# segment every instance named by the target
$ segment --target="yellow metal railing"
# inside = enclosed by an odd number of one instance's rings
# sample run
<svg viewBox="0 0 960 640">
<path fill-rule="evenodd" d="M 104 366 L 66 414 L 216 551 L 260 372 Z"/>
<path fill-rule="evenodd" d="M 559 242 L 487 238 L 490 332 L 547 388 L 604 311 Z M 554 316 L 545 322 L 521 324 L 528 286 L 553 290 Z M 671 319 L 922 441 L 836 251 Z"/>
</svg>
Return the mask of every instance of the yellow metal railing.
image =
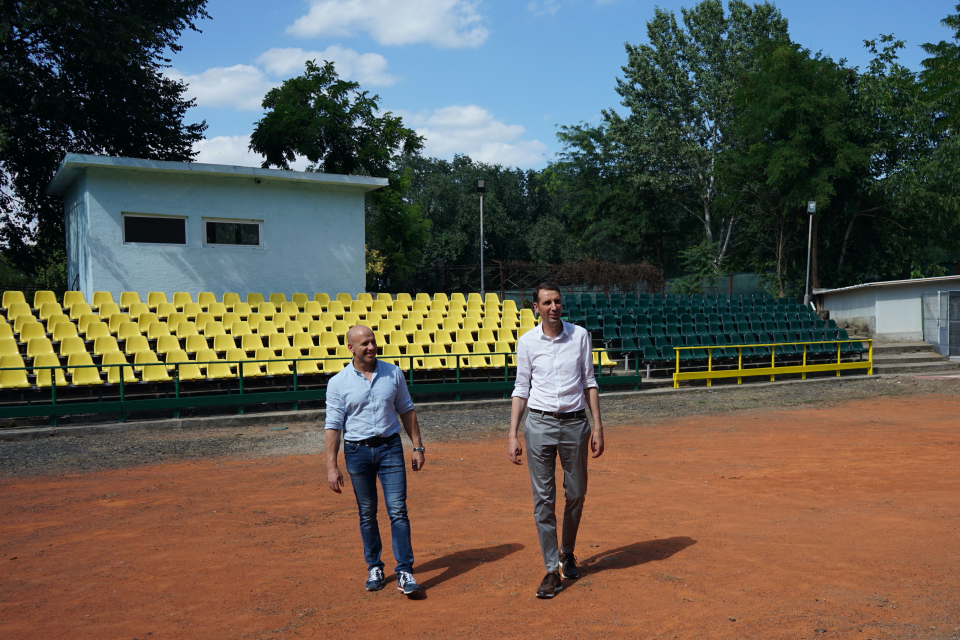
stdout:
<svg viewBox="0 0 960 640">
<path fill-rule="evenodd" d="M 807 373 L 835 371 L 838 378 L 842 370 L 867 369 L 867 375 L 873 375 L 873 345 L 871 339 L 844 340 L 779 343 L 767 343 L 717 346 L 713 345 L 674 347 L 676 362 L 676 368 L 673 374 L 674 388 L 678 388 L 681 380 L 707 379 L 707 386 L 711 386 L 712 379 L 737 377 L 737 384 L 741 383 L 743 377 L 762 376 L 769 375 L 771 381 L 775 381 L 775 375 L 780 375 L 800 373 L 804 380 Z M 680 354 L 681 350 L 708 350 L 707 371 L 680 371 Z M 836 361 L 817 364 L 807 364 L 808 346 L 815 344 L 837 344 Z M 743 368 L 743 349 L 763 348 L 770 347 L 770 367 L 757 366 Z M 789 346 L 795 347 L 802 346 L 802 364 L 776 366 L 776 347 Z M 713 368 L 713 349 L 737 349 L 737 368 L 717 370 Z M 855 342 L 868 343 L 868 360 L 842 362 L 842 346 L 851 344 Z M 810 355 L 825 355 L 824 351 Z M 781 358 L 791 357 L 781 353 Z"/>
</svg>

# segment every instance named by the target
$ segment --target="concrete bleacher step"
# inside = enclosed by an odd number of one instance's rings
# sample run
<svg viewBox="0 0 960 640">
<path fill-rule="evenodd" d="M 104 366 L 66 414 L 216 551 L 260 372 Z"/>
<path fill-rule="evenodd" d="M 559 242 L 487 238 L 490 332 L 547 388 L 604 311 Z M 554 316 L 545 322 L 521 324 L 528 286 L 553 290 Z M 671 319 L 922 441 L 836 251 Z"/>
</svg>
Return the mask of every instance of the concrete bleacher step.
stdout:
<svg viewBox="0 0 960 640">
<path fill-rule="evenodd" d="M 875 357 L 882 355 L 923 353 L 932 353 L 936 355 L 932 344 L 924 342 L 877 342 L 873 344 Z"/>
<path fill-rule="evenodd" d="M 923 374 L 931 372 L 948 371 L 957 371 L 960 367 L 957 363 L 951 362 L 946 358 L 936 353 L 928 343 L 881 343 L 874 346 L 874 372 L 880 374 L 902 373 L 907 374 Z"/>
</svg>

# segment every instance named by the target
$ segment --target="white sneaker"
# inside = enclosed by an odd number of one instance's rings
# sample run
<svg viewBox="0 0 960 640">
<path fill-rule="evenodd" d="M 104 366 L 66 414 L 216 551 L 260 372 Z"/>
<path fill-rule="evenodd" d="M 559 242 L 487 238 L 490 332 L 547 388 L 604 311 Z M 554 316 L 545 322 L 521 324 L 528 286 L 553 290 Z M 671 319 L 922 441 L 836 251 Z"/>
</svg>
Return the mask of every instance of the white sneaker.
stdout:
<svg viewBox="0 0 960 640">
<path fill-rule="evenodd" d="M 404 571 L 398 571 L 398 589 L 405 595 L 411 595 L 420 591 L 420 589 L 416 582 L 412 573 Z"/>
</svg>

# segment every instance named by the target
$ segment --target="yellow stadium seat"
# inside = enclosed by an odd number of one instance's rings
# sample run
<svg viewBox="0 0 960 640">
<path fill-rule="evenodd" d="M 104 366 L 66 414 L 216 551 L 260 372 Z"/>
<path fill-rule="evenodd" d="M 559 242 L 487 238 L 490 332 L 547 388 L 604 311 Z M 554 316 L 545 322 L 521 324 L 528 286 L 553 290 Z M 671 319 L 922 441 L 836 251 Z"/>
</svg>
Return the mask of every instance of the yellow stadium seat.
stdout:
<svg viewBox="0 0 960 640">
<path fill-rule="evenodd" d="M 126 322 L 130 322 L 129 314 L 121 313 L 114 313 L 106 321 L 111 333 L 115 335 L 119 332 L 120 325 Z"/>
<path fill-rule="evenodd" d="M 246 352 L 255 352 L 256 350 L 264 347 L 262 338 L 258 335 L 250 333 L 252 334 L 244 334 L 241 338 L 241 348 Z"/>
<path fill-rule="evenodd" d="M 77 329 L 80 334 L 85 334 L 88 326 L 92 323 L 100 322 L 100 318 L 94 313 L 89 313 L 81 315 L 77 322 Z"/>
<path fill-rule="evenodd" d="M 162 335 L 157 338 L 155 350 L 154 351 L 159 355 L 163 355 L 180 349 L 180 345 L 179 341 L 175 336 L 169 335 Z"/>
<path fill-rule="evenodd" d="M 318 363 L 318 367 L 322 372 L 323 368 L 323 359 L 327 358 L 330 354 L 328 353 L 327 349 L 321 346 L 315 346 L 310 349 L 308 355 L 312 358 L 319 358 Z"/>
<path fill-rule="evenodd" d="M 192 336 L 199 335 L 199 330 L 194 322 L 186 321 L 180 321 L 175 328 L 175 334 L 180 340 L 184 339 L 188 336 Z"/>
<path fill-rule="evenodd" d="M 277 312 L 277 307 L 271 302 L 261 302 L 256 308 L 258 313 L 264 316 L 264 318 L 270 319 L 274 317 Z"/>
<path fill-rule="evenodd" d="M 279 309 L 283 303 L 287 302 L 287 299 L 284 293 L 271 293 L 268 300 L 273 304 Z"/>
<path fill-rule="evenodd" d="M 386 344 L 383 348 L 383 353 L 379 359 L 390 364 L 397 366 L 402 366 L 400 357 L 401 353 L 400 349 L 398 345 Z"/>
<path fill-rule="evenodd" d="M 324 324 L 327 329 L 328 330 L 332 329 L 333 323 L 337 321 L 337 317 L 333 313 L 329 312 L 323 312 L 320 317 L 320 321 Z"/>
<path fill-rule="evenodd" d="M 454 342 L 450 348 L 450 355 L 459 358 L 461 368 L 469 368 L 469 361 L 470 351 L 467 344 L 460 342 Z M 454 367 L 456 366 L 456 362 L 454 362 Z"/>
<path fill-rule="evenodd" d="M 392 320 L 388 319 L 382 319 L 377 325 L 376 329 L 383 333 L 389 334 L 392 331 L 396 329 L 396 326 Z"/>
<path fill-rule="evenodd" d="M 429 332 L 422 329 L 418 329 L 415 333 L 413 337 L 413 344 L 419 344 L 424 345 L 431 344 L 433 341 Z"/>
<path fill-rule="evenodd" d="M 228 311 L 234 311 L 236 305 L 241 303 L 241 299 L 238 293 L 232 292 L 224 292 L 222 298 L 222 303 L 224 304 Z"/>
<path fill-rule="evenodd" d="M 480 330 L 480 326 L 476 318 L 472 317 L 467 317 L 463 319 L 462 328 L 467 331 L 476 332 Z"/>
<path fill-rule="evenodd" d="M 292 293 L 291 300 L 293 304 L 297 305 L 298 311 L 304 310 L 307 302 L 309 302 L 309 298 L 306 293 Z"/>
<path fill-rule="evenodd" d="M 132 305 L 137 303 L 141 303 L 141 300 L 137 292 L 129 291 L 123 291 L 120 296 L 120 307 L 125 310 L 129 310 Z"/>
<path fill-rule="evenodd" d="M 385 316 L 390 312 L 390 308 L 386 301 L 378 299 L 373 301 L 372 302 L 370 311 Z"/>
<path fill-rule="evenodd" d="M 227 308 L 223 303 L 219 302 L 213 302 L 205 309 L 205 313 L 207 313 L 217 320 L 222 319 L 227 312 Z"/>
<path fill-rule="evenodd" d="M 196 360 L 208 379 L 225 379 L 237 377 L 232 370 L 230 365 L 220 359 L 215 351 L 209 349 L 197 353 Z"/>
<path fill-rule="evenodd" d="M 124 347 L 124 353 L 127 355 L 132 355 L 144 351 L 149 351 L 150 349 L 148 341 L 146 337 L 142 335 L 131 335 L 126 340 Z"/>
<path fill-rule="evenodd" d="M 421 313 L 425 315 L 429 313 L 429 302 L 419 299 L 414 301 L 410 310 Z"/>
<path fill-rule="evenodd" d="M 402 316 L 406 316 L 409 314 L 412 303 L 408 300 L 395 300 L 391 307 L 391 311 L 399 313 Z"/>
<path fill-rule="evenodd" d="M 98 316 L 101 320 L 108 321 L 112 315 L 122 313 L 119 305 L 113 302 L 103 302 L 96 312 Z"/>
<path fill-rule="evenodd" d="M 466 304 L 467 311 L 478 311 L 476 312 L 482 311 L 482 304 L 480 300 L 470 298 L 467 302 L 467 306 Z M 469 294 L 472 296 L 475 294 Z"/>
<path fill-rule="evenodd" d="M 399 331 L 401 331 L 407 335 L 408 337 L 412 337 L 418 329 L 418 325 L 414 320 L 410 319 L 403 319 L 400 325 Z"/>
<path fill-rule="evenodd" d="M 277 328 L 277 329 L 281 333 L 286 323 L 292 320 L 290 316 L 281 312 L 278 312 L 273 316 L 272 321 Z"/>
<path fill-rule="evenodd" d="M 471 331 L 461 329 L 461 330 L 456 331 L 456 342 L 461 343 L 468 345 L 473 345 L 474 339 Z"/>
<path fill-rule="evenodd" d="M 4 291 L 2 299 L 2 306 L 5 311 L 9 310 L 10 306 L 17 303 L 26 304 L 26 299 L 22 291 L 8 290 L 9 291 Z"/>
<path fill-rule="evenodd" d="M 178 311 L 177 307 L 173 303 L 167 302 L 163 302 L 158 304 L 156 308 L 156 313 L 161 320 L 167 320 L 173 314 L 177 313 Z"/>
<path fill-rule="evenodd" d="M 460 292 L 455 292 L 450 295 L 450 299 L 451 303 L 455 302 L 459 302 L 465 304 L 466 300 L 464 294 Z"/>
<path fill-rule="evenodd" d="M 516 318 L 508 316 L 503 316 L 501 319 L 501 323 L 500 325 L 501 329 L 508 329 L 515 330 L 518 326 Z"/>
<path fill-rule="evenodd" d="M 22 333 L 24 325 L 33 324 L 41 324 L 34 316 L 22 314 L 14 318 L 12 325 L 13 331 L 18 334 Z"/>
<path fill-rule="evenodd" d="M 240 302 L 234 305 L 232 312 L 237 314 L 243 319 L 248 319 L 250 315 L 254 314 L 253 308 L 251 305 L 245 302 Z"/>
<path fill-rule="evenodd" d="M 526 333 L 535 328 L 532 326 L 525 327 L 521 326 L 521 327 L 517 329 L 517 340 L 521 337 Z"/>
<path fill-rule="evenodd" d="M 149 340 L 156 340 L 162 337 L 171 335 L 167 323 L 163 322 L 155 321 L 148 324 L 146 335 Z"/>
<path fill-rule="evenodd" d="M 251 327 L 258 327 L 260 323 L 266 321 L 267 319 L 263 314 L 257 313 L 252 313 L 247 317 L 247 321 Z"/>
<path fill-rule="evenodd" d="M 72 324 L 67 314 L 60 314 L 51 316 L 47 319 L 46 324 L 46 329 L 48 333 L 53 333 L 53 329 L 55 325 L 63 322 L 67 322 Z M 0 337 L 2 337 L 2 332 L 0 332 Z"/>
<path fill-rule="evenodd" d="M 336 320 L 331 328 L 331 329 L 334 334 L 338 336 L 345 336 L 351 326 L 345 321 L 341 320 Z"/>
<path fill-rule="evenodd" d="M 0 338 L 0 356 L 19 354 L 19 347 L 16 340 L 13 338 Z"/>
<path fill-rule="evenodd" d="M 345 312 L 343 316 L 343 321 L 346 322 L 348 327 L 354 326 L 360 323 L 360 319 L 359 314 L 352 312 Z"/>
<path fill-rule="evenodd" d="M 365 302 L 361 300 L 353 300 L 348 305 L 344 304 L 345 308 L 349 308 L 349 311 L 356 314 L 360 317 L 365 316 L 367 310 Z"/>
<path fill-rule="evenodd" d="M 389 344 L 398 345 L 405 348 L 409 343 L 407 335 L 403 330 L 393 330 L 389 335 Z"/>
<path fill-rule="evenodd" d="M 405 301 L 409 302 L 412 301 L 412 296 L 408 293 L 398 293 L 395 299 L 396 300 L 401 301 Z"/>
<path fill-rule="evenodd" d="M 307 314 L 313 318 L 318 318 L 323 311 L 321 304 L 318 301 L 308 300 L 305 304 L 303 308 L 303 312 Z"/>
<path fill-rule="evenodd" d="M 435 320 L 428 318 L 424 318 L 421 324 L 421 329 L 433 335 L 436 331 L 441 329 L 441 326 Z"/>
<path fill-rule="evenodd" d="M 133 319 L 137 319 L 143 314 L 148 314 L 152 313 L 146 303 L 139 302 L 135 302 L 129 306 L 127 312 L 129 316 Z M 122 309 L 125 308 L 121 306 Z"/>
<path fill-rule="evenodd" d="M 503 300 L 502 306 L 502 310 L 505 314 L 509 310 L 515 312 L 519 311 L 515 301 L 511 299 Z"/>
<path fill-rule="evenodd" d="M 216 321 L 208 321 L 203 326 L 203 335 L 208 338 L 214 337 L 214 336 L 226 334 L 226 330 L 222 322 Z"/>
<path fill-rule="evenodd" d="M 200 314 L 204 313 L 202 306 L 198 303 L 194 302 L 189 302 L 184 304 L 182 308 L 182 313 L 186 316 L 188 320 L 195 320 Z"/>
<path fill-rule="evenodd" d="M 401 325 L 404 318 L 402 314 L 398 311 L 392 311 L 387 314 L 385 319 L 389 321 L 394 323 L 394 328 L 399 328 Z"/>
<path fill-rule="evenodd" d="M 230 333 L 234 322 L 242 322 L 243 320 L 237 313 L 228 312 L 221 317 L 220 320 L 223 325 L 228 333 Z"/>
<path fill-rule="evenodd" d="M 241 336 L 254 333 L 253 332 L 248 322 L 244 321 L 236 321 L 231 324 L 230 330 L 230 335 L 235 336 Z"/>
<path fill-rule="evenodd" d="M 59 343 L 63 340 L 70 337 L 77 337 L 78 333 L 75 325 L 71 322 L 61 322 L 54 325 L 53 329 L 52 338 L 53 342 Z"/>
<path fill-rule="evenodd" d="M 94 342 L 93 355 L 102 356 L 108 353 L 116 352 L 120 351 L 116 338 L 112 336 L 102 336 L 97 338 Z"/>
<path fill-rule="evenodd" d="M 497 341 L 493 331 L 494 330 L 482 328 L 478 330 L 478 337 L 476 342 L 480 343 L 481 342 L 488 345 L 488 346 L 493 344 Z"/>
<path fill-rule="evenodd" d="M 206 378 L 197 364 L 189 359 L 189 355 L 183 350 L 175 350 L 166 354 L 165 361 L 166 365 L 176 365 L 168 367 L 173 375 L 183 381 L 201 380 Z"/>
<path fill-rule="evenodd" d="M 113 299 L 111 293 L 107 291 L 94 291 L 92 299 L 92 308 L 99 313 L 101 308 L 105 304 L 116 304 Z M 53 299 L 55 302 L 55 295 Z"/>
<path fill-rule="evenodd" d="M 221 334 L 214 337 L 213 346 L 214 351 L 221 353 L 225 353 L 231 349 L 236 348 L 236 341 L 232 336 L 225 334 Z"/>
<path fill-rule="evenodd" d="M 292 346 L 287 335 L 278 333 L 269 334 L 268 341 L 268 346 L 271 351 L 279 351 L 285 348 Z"/>
<path fill-rule="evenodd" d="M 453 340 L 451 336 L 450 332 L 441 329 L 434 333 L 433 342 L 439 344 L 446 346 L 453 344 Z"/>
<path fill-rule="evenodd" d="M 193 302 L 192 295 L 188 292 L 174 292 L 173 297 L 172 303 L 176 306 L 177 310 L 183 310 L 185 305 Z"/>
<path fill-rule="evenodd" d="M 499 322 L 499 318 L 489 316 L 485 316 L 480 326 L 485 329 L 495 330 L 499 328 L 500 324 Z"/>
<path fill-rule="evenodd" d="M 500 328 L 496 333 L 498 342 L 504 342 L 511 345 L 515 344 L 516 340 L 512 331 L 509 329 Z"/>
<path fill-rule="evenodd" d="M 594 366 L 606 366 L 613 367 L 616 363 L 609 358 L 607 350 L 603 349 L 598 350 L 594 350 L 592 359 Z"/>
<path fill-rule="evenodd" d="M 491 367 L 504 368 L 509 361 L 509 366 L 514 367 L 516 366 L 515 355 L 508 342 L 497 342 L 494 347 L 494 352 L 501 355 L 491 355 Z"/>
<path fill-rule="evenodd" d="M 264 296 L 260 293 L 248 293 L 246 297 L 246 303 L 248 304 L 253 308 L 257 308 L 257 306 L 265 301 Z"/>
<path fill-rule="evenodd" d="M 279 333 L 276 325 L 271 321 L 264 320 L 258 323 L 257 328 L 257 334 L 263 336 L 267 336 Z"/>
<path fill-rule="evenodd" d="M 37 356 L 49 354 L 55 354 L 53 346 L 50 340 L 45 337 L 31 338 L 27 344 L 26 355 L 30 358 L 36 358 Z"/>
<path fill-rule="evenodd" d="M 166 382 L 172 380 L 169 374 L 166 363 L 160 363 L 157 354 L 151 351 L 144 351 L 136 354 L 134 368 L 140 370 L 142 382 L 146 383 L 159 382 Z"/>
<path fill-rule="evenodd" d="M 131 316 L 131 318 L 136 317 L 138 325 L 142 333 L 146 333 L 150 323 L 159 322 L 159 317 L 154 313 L 144 313 L 137 316 Z"/>
<path fill-rule="evenodd" d="M 300 313 L 301 309 L 295 302 L 291 302 L 287 301 L 277 306 L 278 311 L 289 316 L 295 316 Z"/>
<path fill-rule="evenodd" d="M 331 352 L 335 351 L 340 345 L 337 335 L 330 331 L 319 334 L 319 346 Z"/>
<path fill-rule="evenodd" d="M 127 321 L 125 322 L 121 322 L 117 329 L 116 337 L 121 341 L 128 340 L 134 336 L 140 336 L 142 334 L 137 323 Z"/>
<path fill-rule="evenodd" d="M 18 354 L 14 355 L 3 355 L 0 359 L 0 377 L 0 389 L 8 389 L 29 388 L 31 387 L 22 357 Z"/>
<path fill-rule="evenodd" d="M 91 355 L 85 352 L 79 354 L 75 354 L 68 357 L 68 369 L 71 373 L 71 383 L 75 386 L 91 386 L 103 384 L 99 369 L 94 366 Z"/>
<path fill-rule="evenodd" d="M 13 321 L 20 316 L 28 316 L 33 317 L 33 314 L 30 305 L 25 302 L 12 302 L 7 309 L 7 321 Z"/>
<path fill-rule="evenodd" d="M 499 307 L 500 303 L 498 294 L 494 293 L 487 293 L 485 297 L 484 303 L 487 304 L 495 305 Z"/>
<path fill-rule="evenodd" d="M 305 350 L 313 347 L 314 343 L 312 338 L 309 334 L 302 332 L 293 334 L 292 342 L 292 346 L 300 350 Z"/>
<path fill-rule="evenodd" d="M 25 323 L 20 327 L 19 340 L 22 343 L 27 343 L 34 338 L 46 337 L 46 332 L 44 326 L 40 323 L 35 321 L 33 322 Z"/>
<path fill-rule="evenodd" d="M 0 322 L 0 339 L 13 338 L 14 334 L 12 326 L 5 322 Z"/>
<path fill-rule="evenodd" d="M 292 363 L 283 360 L 281 356 L 276 355 L 274 351 L 268 348 L 257 350 L 255 357 L 256 360 L 266 360 L 265 365 L 265 372 L 267 376 L 288 375 L 292 373 L 290 367 Z"/>
<path fill-rule="evenodd" d="M 305 330 L 303 326 L 300 322 L 293 320 L 289 320 L 284 323 L 283 328 L 283 333 L 289 335 L 300 333 L 304 333 Z"/>
<path fill-rule="evenodd" d="M 51 385 L 51 380 L 55 380 L 56 387 L 67 386 L 67 381 L 65 375 L 64 369 L 60 367 L 60 362 L 58 357 L 54 354 L 45 354 L 34 359 L 33 364 L 33 372 L 36 377 L 35 385 L 39 388 L 49 388 Z M 49 369 L 44 367 L 58 367 L 55 369 Z M 51 377 L 51 371 L 56 372 Z"/>
<path fill-rule="evenodd" d="M 45 322 L 51 317 L 55 315 L 62 315 L 62 308 L 59 303 L 55 302 L 48 302 L 42 303 L 37 316 L 40 321 Z"/>
<path fill-rule="evenodd" d="M 316 337 L 323 333 L 327 331 L 325 324 L 318 320 L 312 320 L 307 326 L 307 333 L 311 336 Z"/>
<path fill-rule="evenodd" d="M 311 315 L 304 312 L 300 312 L 294 319 L 301 324 L 305 331 L 308 326 L 314 319 Z"/>
<path fill-rule="evenodd" d="M 87 303 L 81 291 L 65 291 L 63 299 L 63 307 L 68 309 L 72 307 L 73 304 L 78 303 Z"/>
<path fill-rule="evenodd" d="M 73 354 L 86 352 L 85 344 L 82 338 L 78 337 L 66 337 L 60 342 L 59 353 L 60 357 L 68 357 Z"/>
<path fill-rule="evenodd" d="M 330 300 L 329 294 L 325 293 L 315 293 L 313 298 L 316 302 L 320 303 L 325 310 Z"/>
<path fill-rule="evenodd" d="M 472 369 L 483 369 L 491 367 L 487 354 L 489 353 L 489 347 L 484 343 L 473 343 L 473 351 L 468 360 L 468 366 Z"/>
<path fill-rule="evenodd" d="M 187 353 L 192 354 L 208 349 L 209 345 L 205 337 L 198 334 L 186 336 L 185 341 L 184 349 Z"/>
<path fill-rule="evenodd" d="M 453 333 L 455 333 L 460 330 L 460 326 L 456 319 L 452 318 L 445 318 L 443 321 L 441 326 L 443 330 Z"/>
<path fill-rule="evenodd" d="M 157 312 L 159 305 L 169 302 L 166 296 L 165 292 L 159 292 L 153 291 L 148 293 L 147 303 L 151 310 Z"/>
<path fill-rule="evenodd" d="M 401 359 L 402 366 L 400 367 L 405 371 L 409 371 L 412 362 L 413 369 L 416 371 L 424 368 L 424 360 L 426 353 L 424 349 L 424 345 L 418 344 L 409 344 L 406 350 L 406 356 L 415 356 L 412 358 L 409 357 Z"/>
<path fill-rule="evenodd" d="M 120 384 L 121 380 L 121 374 L 124 385 L 137 382 L 136 376 L 126 357 L 122 352 L 117 351 L 105 354 L 102 360 L 101 369 L 106 375 L 107 384 Z"/>
<path fill-rule="evenodd" d="M 451 303 L 447 311 L 447 316 L 455 316 L 462 317 L 466 315 L 467 311 L 464 305 L 460 303 Z"/>
<path fill-rule="evenodd" d="M 216 297 L 214 293 L 210 292 L 199 292 L 198 295 L 197 302 L 201 307 L 203 311 L 208 311 L 211 304 L 215 304 L 218 302 Z"/>
<path fill-rule="evenodd" d="M 286 360 L 291 360 L 295 366 L 298 375 L 308 375 L 321 373 L 316 360 L 300 360 L 303 356 L 299 349 L 291 347 L 283 350 L 280 357 Z"/>
<path fill-rule="evenodd" d="M 447 353 L 444 346 L 436 343 L 431 343 L 428 348 L 428 355 L 422 359 L 424 369 L 431 370 L 440 370 L 446 368 L 445 361 Z"/>
<path fill-rule="evenodd" d="M 239 362 L 237 369 L 238 374 L 242 373 L 243 378 L 261 377 L 264 375 L 261 364 L 247 361 L 251 358 L 241 349 L 235 349 L 228 352 L 226 356 L 226 361 Z"/>
<path fill-rule="evenodd" d="M 337 294 L 335 300 L 342 304 L 345 308 L 349 306 L 353 299 L 350 293 L 341 293 L 343 292 Z"/>
</svg>

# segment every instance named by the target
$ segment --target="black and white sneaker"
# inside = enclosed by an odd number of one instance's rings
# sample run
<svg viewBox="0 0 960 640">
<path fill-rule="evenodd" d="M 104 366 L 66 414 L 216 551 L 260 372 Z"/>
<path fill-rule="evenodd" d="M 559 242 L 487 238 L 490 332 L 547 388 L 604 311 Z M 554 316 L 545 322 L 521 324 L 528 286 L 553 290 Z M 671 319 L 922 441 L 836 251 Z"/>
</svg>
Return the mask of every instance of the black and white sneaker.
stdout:
<svg viewBox="0 0 960 640">
<path fill-rule="evenodd" d="M 410 572 L 402 571 L 398 571 L 398 588 L 403 594 L 408 596 L 419 592 L 420 588 L 416 582 L 414 577 Z"/>
<path fill-rule="evenodd" d="M 576 557 L 571 553 L 562 555 L 560 561 L 560 573 L 563 579 L 578 579 L 579 575 Z"/>
<path fill-rule="evenodd" d="M 369 591 L 380 591 L 385 585 L 385 577 L 381 568 L 377 567 L 369 570 L 369 576 L 365 584 L 366 590 Z"/>
</svg>

